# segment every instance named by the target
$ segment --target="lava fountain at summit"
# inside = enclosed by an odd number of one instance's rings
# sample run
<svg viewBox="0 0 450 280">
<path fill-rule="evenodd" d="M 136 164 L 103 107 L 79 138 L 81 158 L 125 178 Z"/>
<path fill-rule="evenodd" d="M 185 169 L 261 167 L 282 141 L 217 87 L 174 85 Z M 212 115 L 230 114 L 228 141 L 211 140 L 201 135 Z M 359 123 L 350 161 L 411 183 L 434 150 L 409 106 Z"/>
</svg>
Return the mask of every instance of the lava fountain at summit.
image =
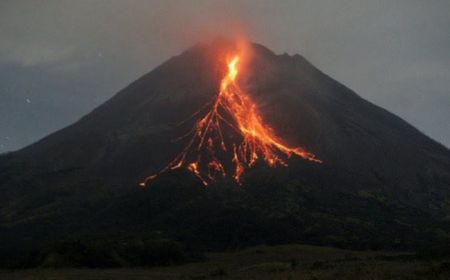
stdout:
<svg viewBox="0 0 450 280">
<path fill-rule="evenodd" d="M 217 180 L 217 178 L 231 176 L 237 183 L 241 183 L 241 176 L 245 170 L 251 168 L 259 161 L 263 162 L 272 167 L 278 165 L 287 166 L 286 159 L 294 155 L 313 162 L 320 163 L 322 162 L 313 154 L 300 147 L 290 147 L 283 142 L 263 120 L 254 101 L 242 89 L 237 82 L 239 70 L 240 55 L 233 55 L 227 64 L 227 73 L 221 80 L 219 92 L 207 113 L 197 121 L 188 136 L 192 137 L 181 153 L 159 172 L 146 178 L 140 185 L 144 187 L 159 175 L 167 171 L 184 167 L 198 177 L 205 186 Z M 225 133 L 234 131 L 237 139 L 230 139 L 224 137 L 234 133 Z"/>
</svg>

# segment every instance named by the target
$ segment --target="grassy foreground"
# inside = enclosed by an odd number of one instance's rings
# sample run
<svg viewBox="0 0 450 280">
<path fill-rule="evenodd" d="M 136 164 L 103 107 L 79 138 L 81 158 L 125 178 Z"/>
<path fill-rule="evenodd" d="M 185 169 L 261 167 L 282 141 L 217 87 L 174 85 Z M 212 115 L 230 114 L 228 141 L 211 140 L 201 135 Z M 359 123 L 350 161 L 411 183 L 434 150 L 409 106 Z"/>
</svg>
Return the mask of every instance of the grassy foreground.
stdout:
<svg viewBox="0 0 450 280">
<path fill-rule="evenodd" d="M 207 254 L 207 261 L 175 266 L 143 268 L 95 269 L 39 269 L 8 271 L 0 271 L 0 279 L 5 280 L 29 280 L 33 279 L 40 280 L 52 279 L 57 280 L 76 280 L 83 279 L 90 280 L 125 279 L 129 280 L 138 279 L 256 279 L 308 279 L 312 280 L 325 279 L 440 279 L 450 279 L 450 260 L 438 260 L 430 261 L 414 259 L 412 255 L 406 253 L 390 252 L 362 252 L 323 247 L 300 245 L 285 245 L 281 246 L 261 246 L 233 252 Z"/>
</svg>

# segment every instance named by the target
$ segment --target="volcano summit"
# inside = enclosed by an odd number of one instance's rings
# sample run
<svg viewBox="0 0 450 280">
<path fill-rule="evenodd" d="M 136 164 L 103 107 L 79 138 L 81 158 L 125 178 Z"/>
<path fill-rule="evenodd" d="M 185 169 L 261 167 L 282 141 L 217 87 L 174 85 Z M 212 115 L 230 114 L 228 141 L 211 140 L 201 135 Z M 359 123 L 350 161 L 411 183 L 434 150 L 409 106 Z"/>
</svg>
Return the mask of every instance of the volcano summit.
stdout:
<svg viewBox="0 0 450 280">
<path fill-rule="evenodd" d="M 448 242 L 450 195 L 450 151 L 393 114 L 367 101 L 317 69 L 300 55 L 277 55 L 262 45 L 249 44 L 247 53 L 241 56 L 233 42 L 218 40 L 207 44 L 199 44 L 172 58 L 128 86 L 102 105 L 75 123 L 21 150 L 0 156 L 0 239 L 9 241 L 2 244 L 4 250 L 20 247 L 35 247 L 57 240 L 95 234 L 107 235 L 160 233 L 170 238 L 208 248 L 223 248 L 256 244 L 298 242 L 362 248 L 399 247 L 406 248 L 429 242 Z M 145 178 L 146 188 L 136 187 Z"/>
</svg>

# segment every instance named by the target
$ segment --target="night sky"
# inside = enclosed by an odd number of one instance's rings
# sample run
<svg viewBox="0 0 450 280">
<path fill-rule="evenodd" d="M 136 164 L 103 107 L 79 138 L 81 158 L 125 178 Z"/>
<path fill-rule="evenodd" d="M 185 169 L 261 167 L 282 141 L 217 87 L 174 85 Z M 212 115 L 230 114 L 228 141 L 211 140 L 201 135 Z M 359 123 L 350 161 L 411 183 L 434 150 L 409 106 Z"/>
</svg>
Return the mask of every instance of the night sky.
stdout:
<svg viewBox="0 0 450 280">
<path fill-rule="evenodd" d="M 75 121 L 105 101 L 122 88 L 169 58 L 198 42 L 219 35 L 247 34 L 251 41 L 261 43 L 277 53 L 301 54 L 323 71 L 355 91 L 364 98 L 387 109 L 403 118 L 431 137 L 450 147 L 450 1 L 446 0 L 357 0 L 227 1 L 139 1 L 135 0 L 23 1 L 1 0 L 0 5 L 0 153 L 19 149 Z"/>
</svg>

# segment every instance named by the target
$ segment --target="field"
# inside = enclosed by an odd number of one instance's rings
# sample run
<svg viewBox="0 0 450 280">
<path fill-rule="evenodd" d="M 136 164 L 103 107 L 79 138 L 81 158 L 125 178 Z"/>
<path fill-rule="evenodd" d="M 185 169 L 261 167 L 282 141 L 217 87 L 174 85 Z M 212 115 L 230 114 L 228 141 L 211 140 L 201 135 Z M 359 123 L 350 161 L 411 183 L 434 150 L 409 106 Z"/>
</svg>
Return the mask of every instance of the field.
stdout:
<svg viewBox="0 0 450 280">
<path fill-rule="evenodd" d="M 81 279 L 92 280 L 125 279 L 129 280 L 152 279 L 264 279 L 306 279 L 310 280 L 327 279 L 443 279 L 450 279 L 450 260 L 420 260 L 407 253 L 371 251 L 362 252 L 323 247 L 300 245 L 285 245 L 283 246 L 261 246 L 239 251 L 220 253 L 208 253 L 206 261 L 176 266 L 145 268 L 91 269 L 41 269 L 6 271 L 0 271 L 0 279 L 5 280 L 77 280 Z"/>
</svg>

